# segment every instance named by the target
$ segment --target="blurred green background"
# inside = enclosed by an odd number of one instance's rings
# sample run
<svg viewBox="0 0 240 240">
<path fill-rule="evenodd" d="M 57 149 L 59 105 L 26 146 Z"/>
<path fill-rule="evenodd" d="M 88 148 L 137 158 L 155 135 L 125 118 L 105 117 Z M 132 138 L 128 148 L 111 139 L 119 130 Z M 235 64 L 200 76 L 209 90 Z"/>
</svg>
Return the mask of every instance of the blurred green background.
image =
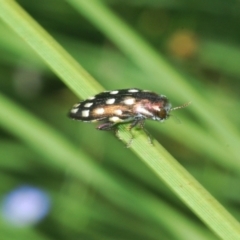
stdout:
<svg viewBox="0 0 240 240">
<path fill-rule="evenodd" d="M 5 201 L 9 193 L 25 185 L 40 189 L 50 198 L 49 212 L 41 220 L 21 226 L 14 224 L 2 214 L 0 223 L 1 239 L 94 239 L 218 239 L 212 232 L 161 182 L 148 167 L 144 164 L 110 132 L 95 131 L 95 125 L 70 120 L 67 116 L 69 109 L 79 100 L 26 44 L 2 22 L 0 22 L 0 85 L 1 93 L 14 104 L 18 105 L 20 111 L 28 118 L 33 117 L 46 126 L 78 152 L 80 159 L 93 162 L 100 175 L 106 173 L 110 181 L 116 182 L 119 187 L 108 189 L 108 184 L 98 183 L 98 176 L 89 174 L 83 177 L 69 159 L 69 165 L 66 169 L 57 161 L 49 161 L 44 148 L 39 152 L 0 125 L 0 163 L 1 179 L 0 183 L 1 213 L 6 208 Z M 181 99 L 174 93 L 178 91 L 174 85 L 167 85 L 166 80 L 148 73 L 137 66 L 111 41 L 99 30 L 67 2 L 54 0 L 31 1 L 27 0 L 17 0 L 19 4 L 44 28 L 107 90 L 135 87 L 150 90 L 166 95 L 175 107 L 191 100 L 191 106 L 175 112 L 167 122 L 161 123 L 148 121 L 145 128 L 207 189 L 226 207 L 229 212 L 239 219 L 240 190 L 239 183 L 240 171 L 239 160 L 236 153 L 231 154 L 231 144 L 238 145 L 235 141 L 220 142 L 218 137 L 211 130 L 212 126 L 205 123 L 199 115 L 194 114 L 194 99 L 190 99 L 181 88 Z M 212 109 L 229 120 L 227 124 L 238 136 L 240 119 L 239 109 L 240 45 L 240 1 L 202 1 L 124 0 L 105 1 L 109 8 L 141 36 L 186 80 L 186 84 L 191 87 L 208 102 Z M 220 121 L 213 112 L 206 112 L 215 122 Z M 53 155 L 59 151 L 57 147 L 52 149 Z M 32 142 L 37 137 L 33 135 Z"/>
</svg>

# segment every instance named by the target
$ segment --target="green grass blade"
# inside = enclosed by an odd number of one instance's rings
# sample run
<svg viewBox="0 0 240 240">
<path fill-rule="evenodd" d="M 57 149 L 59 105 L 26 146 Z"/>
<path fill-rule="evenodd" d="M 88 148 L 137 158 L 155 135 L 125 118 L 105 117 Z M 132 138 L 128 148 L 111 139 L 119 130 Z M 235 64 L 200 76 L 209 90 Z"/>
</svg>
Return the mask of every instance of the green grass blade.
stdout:
<svg viewBox="0 0 240 240">
<path fill-rule="evenodd" d="M 161 179 L 203 220 L 217 235 L 224 239 L 239 239 L 240 233 L 239 223 L 189 174 L 180 165 L 169 153 L 154 141 L 154 146 L 150 147 L 145 136 L 140 133 L 132 145 L 132 148 L 139 156 L 157 175 Z M 0 15 L 3 20 L 28 43 L 63 80 L 68 86 L 80 95 L 84 97 L 89 95 L 97 91 L 101 90 L 101 86 L 94 81 L 46 32 L 13 1 L 7 0 L 1 2 Z M 5 113 L 0 116 L 2 126 L 4 126 L 10 131 L 19 137 L 23 134 L 22 130 L 25 130 L 22 120 L 19 126 L 17 120 L 11 117 L 14 111 L 18 111 L 2 95 L 0 101 L 1 105 L 1 109 L 5 109 Z M 77 163 L 79 159 L 75 150 L 57 135 L 56 138 L 52 139 L 47 142 L 49 146 L 45 145 L 50 160 L 53 161 L 58 153 L 51 151 L 52 148 L 56 149 L 60 147 L 67 148 L 69 155 L 72 151 L 73 155 L 69 159 L 73 159 Z M 45 142 L 48 131 L 43 131 L 41 135 L 36 134 L 35 137 L 38 141 L 40 147 Z M 32 143 L 32 137 L 29 132 L 28 135 L 24 138 L 27 143 L 33 147 L 38 147 Z M 121 130 L 120 135 L 126 143 L 129 136 L 127 132 Z M 32 119 L 31 121 L 24 124 L 28 124 L 35 129 L 43 129 L 38 125 L 34 126 Z M 58 156 L 63 161 L 68 159 L 68 155 Z M 92 167 L 87 170 L 92 171 Z M 32 117 L 28 116 L 29 120 Z"/>
<path fill-rule="evenodd" d="M 81 92 L 80 97 L 88 97 L 98 91 L 102 90 L 102 87 L 80 66 L 59 44 L 40 26 L 17 4 L 16 5 L 15 1 L 10 0 L 8 1 L 2 1 L 0 5 L 1 6 L 0 15 L 3 21 L 7 23 L 26 43 L 30 45 L 32 49 L 36 52 L 61 79 L 73 91 L 77 94 Z M 83 80 L 87 78 L 87 82 Z"/>
<path fill-rule="evenodd" d="M 71 170 L 70 174 L 95 187 L 100 192 L 112 201 L 117 203 L 137 215 L 139 214 L 139 209 L 143 209 L 139 215 L 148 216 L 158 222 L 164 222 L 168 228 L 174 228 L 175 230 L 173 235 L 184 238 L 189 235 L 189 233 L 198 235 L 198 239 L 201 240 L 211 239 L 208 233 L 203 232 L 196 224 L 191 223 L 177 212 L 173 213 L 171 207 L 165 204 L 155 197 L 147 195 L 131 186 L 120 184 L 112 177 L 110 177 L 108 173 L 101 169 L 87 156 L 80 149 L 75 147 L 60 134 L 46 124 L 35 117 L 11 101 L 6 97 L 0 93 L 0 106 L 1 110 L 0 121 L 0 125 L 27 144 L 39 154 L 38 161 L 50 167 L 63 170 L 67 169 Z M 181 226 L 175 227 L 173 222 L 169 219 L 166 218 L 169 212 L 181 221 L 182 226 L 186 226 L 183 231 Z M 141 201 L 135 203 L 136 193 Z M 162 214 L 162 207 L 166 213 L 166 216 Z M 4 180 L 4 175 L 2 177 Z"/>
<path fill-rule="evenodd" d="M 155 141 L 153 146 L 146 145 L 147 137 L 139 134 L 138 141 L 133 141 L 132 147 L 137 155 L 157 174 L 159 178 L 163 180 L 183 201 L 186 204 L 220 237 L 224 239 L 240 239 L 240 224 L 228 213 L 224 207 L 220 204 L 186 171 L 164 148 Z M 123 134 L 130 135 L 121 132 L 119 137 L 123 137 Z M 135 132 L 136 136 L 137 132 Z"/>
<path fill-rule="evenodd" d="M 238 129 L 229 120 L 225 114 L 225 112 L 221 112 L 216 106 L 209 104 L 209 100 L 205 98 L 203 94 L 189 84 L 190 80 L 186 81 L 184 77 L 179 73 L 155 50 L 122 21 L 104 5 L 102 1 L 94 0 L 85 1 L 71 0 L 67 1 L 72 5 L 110 39 L 137 65 L 142 69 L 151 75 L 153 79 L 157 78 L 162 80 L 157 83 L 166 93 L 168 89 L 171 89 L 171 93 L 179 99 L 177 100 L 187 101 L 191 100 L 193 102 L 191 110 L 210 130 L 222 143 L 224 148 L 225 144 L 229 144 L 229 154 L 232 154 L 234 160 L 239 160 L 239 143 Z M 233 163 L 240 171 L 240 161 L 233 161 Z"/>
</svg>

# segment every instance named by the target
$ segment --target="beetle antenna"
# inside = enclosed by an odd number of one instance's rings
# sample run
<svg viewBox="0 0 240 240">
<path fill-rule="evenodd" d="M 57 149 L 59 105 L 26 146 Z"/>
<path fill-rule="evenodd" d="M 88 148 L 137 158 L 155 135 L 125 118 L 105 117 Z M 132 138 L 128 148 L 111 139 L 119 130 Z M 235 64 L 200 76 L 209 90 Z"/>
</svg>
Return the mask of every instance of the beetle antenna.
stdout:
<svg viewBox="0 0 240 240">
<path fill-rule="evenodd" d="M 173 108 L 172 107 L 170 111 L 173 111 L 179 109 L 184 108 L 188 106 L 193 102 L 190 101 L 180 106 L 178 106 Z"/>
</svg>

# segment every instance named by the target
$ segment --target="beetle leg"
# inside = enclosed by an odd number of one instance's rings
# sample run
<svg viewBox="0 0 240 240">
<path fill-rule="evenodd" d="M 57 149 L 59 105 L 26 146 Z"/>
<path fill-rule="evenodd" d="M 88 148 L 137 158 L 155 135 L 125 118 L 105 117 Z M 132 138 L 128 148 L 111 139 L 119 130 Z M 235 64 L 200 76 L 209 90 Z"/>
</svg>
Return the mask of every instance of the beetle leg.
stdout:
<svg viewBox="0 0 240 240">
<path fill-rule="evenodd" d="M 106 131 L 111 130 L 115 128 L 113 126 L 116 124 L 112 122 L 106 122 L 104 123 L 103 123 L 98 126 L 97 127 L 98 130 L 108 130 Z"/>
</svg>

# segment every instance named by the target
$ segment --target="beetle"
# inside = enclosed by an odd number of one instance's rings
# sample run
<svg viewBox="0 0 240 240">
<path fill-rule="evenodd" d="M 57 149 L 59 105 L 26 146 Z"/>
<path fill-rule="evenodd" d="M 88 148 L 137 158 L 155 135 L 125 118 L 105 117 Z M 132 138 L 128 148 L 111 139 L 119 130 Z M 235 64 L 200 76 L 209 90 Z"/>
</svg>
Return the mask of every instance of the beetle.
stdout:
<svg viewBox="0 0 240 240">
<path fill-rule="evenodd" d="M 97 130 L 117 130 L 117 125 L 124 123 L 131 123 L 129 129 L 131 134 L 131 138 L 127 146 L 130 146 L 133 138 L 131 131 L 132 128 L 138 125 L 146 132 L 144 128 L 144 123 L 146 119 L 150 119 L 162 122 L 169 118 L 171 111 L 182 108 L 188 105 L 189 103 L 176 107 L 172 108 L 172 106 L 168 99 L 165 95 L 160 95 L 151 91 L 147 90 L 143 90 L 136 88 L 131 88 L 127 89 L 115 90 L 109 91 L 105 91 L 98 94 L 74 105 L 69 114 L 70 118 L 81 121 L 86 122 L 104 122 L 97 126 Z"/>
</svg>

